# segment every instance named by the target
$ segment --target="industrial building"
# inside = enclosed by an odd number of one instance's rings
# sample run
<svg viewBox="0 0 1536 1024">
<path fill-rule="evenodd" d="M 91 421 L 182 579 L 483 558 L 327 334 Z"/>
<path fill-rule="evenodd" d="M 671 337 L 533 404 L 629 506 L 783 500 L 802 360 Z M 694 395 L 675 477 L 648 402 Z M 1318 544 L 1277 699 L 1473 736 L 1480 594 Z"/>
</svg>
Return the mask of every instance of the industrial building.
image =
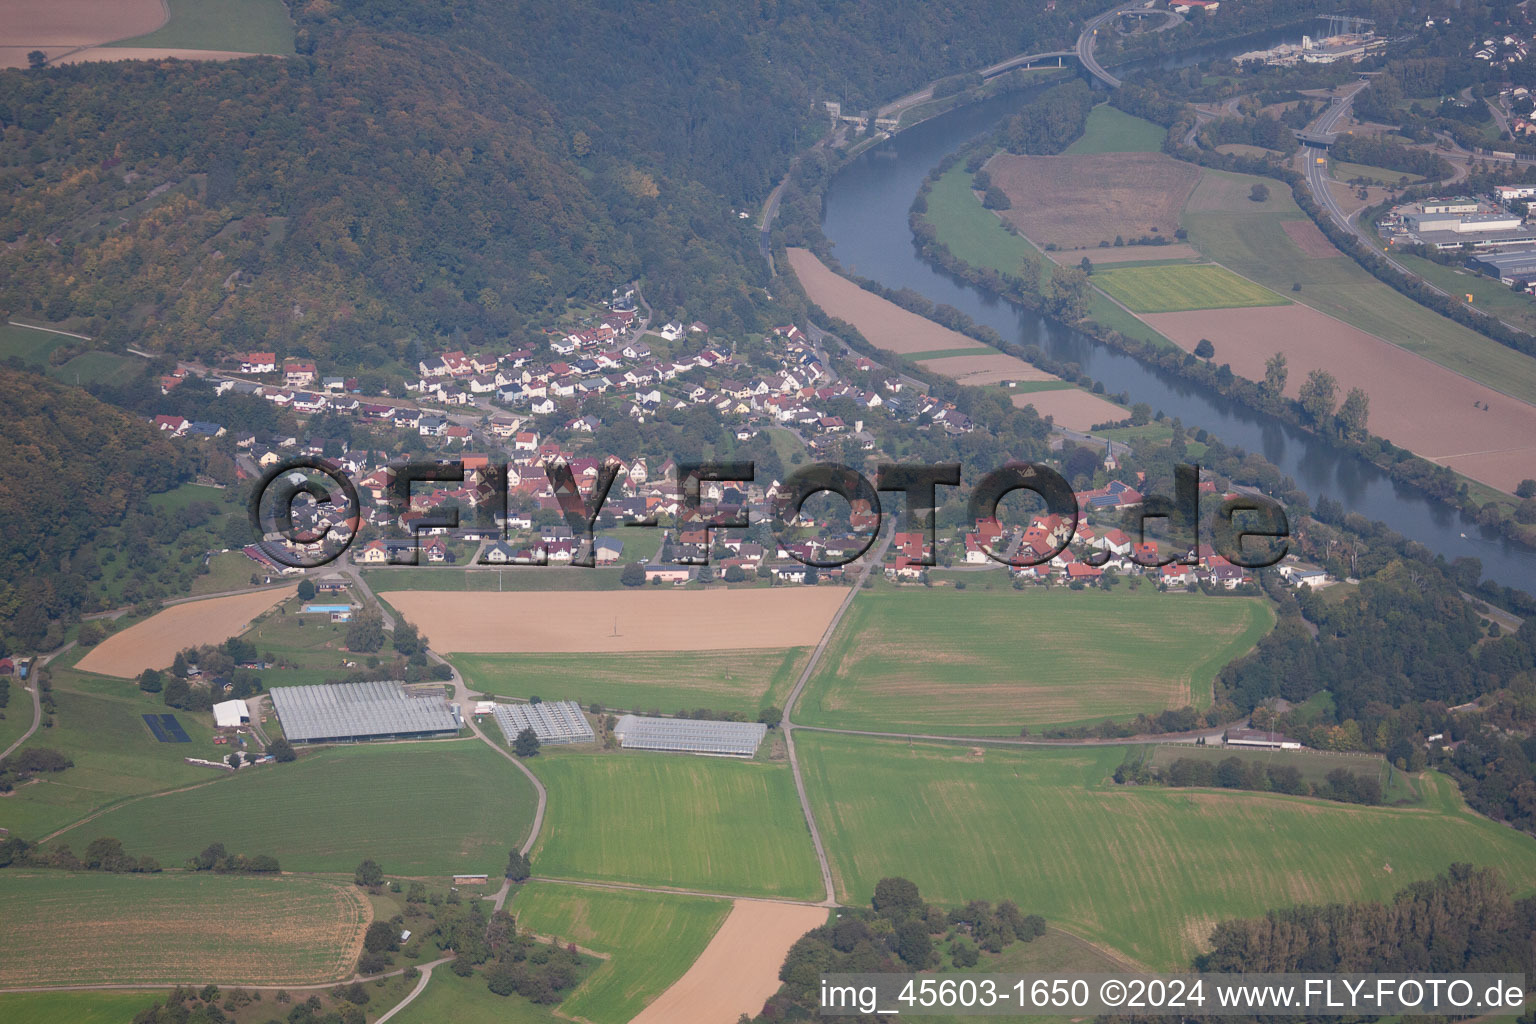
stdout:
<svg viewBox="0 0 1536 1024">
<path fill-rule="evenodd" d="M 1420 233 L 1446 231 L 1462 234 L 1473 234 L 1517 230 L 1524 222 L 1520 215 L 1508 212 L 1480 213 L 1424 213 L 1407 213 L 1404 219 L 1410 229 Z"/>
<path fill-rule="evenodd" d="M 450 705 L 439 690 L 419 696 L 408 691 L 398 680 L 326 685 L 280 686 L 271 688 L 271 699 L 287 740 L 294 743 L 339 743 L 386 739 L 415 739 L 457 736 L 462 723 L 456 705 Z"/>
<path fill-rule="evenodd" d="M 765 724 L 705 720 L 660 718 L 624 715 L 612 730 L 624 749 L 695 753 L 722 756 L 753 757 L 766 732 Z"/>
<path fill-rule="evenodd" d="M 595 742 L 594 731 L 575 701 L 548 701 L 532 704 L 498 704 L 494 709 L 494 717 L 509 743 L 525 728 L 532 728 L 541 744 L 562 744 Z"/>
<path fill-rule="evenodd" d="M 1501 253 L 1488 253 L 1470 257 L 1467 261 L 1467 267 L 1497 279 L 1503 283 L 1511 285 L 1519 285 L 1536 279 L 1536 249 L 1523 249 Z"/>
<path fill-rule="evenodd" d="M 235 699 L 219 703 L 213 705 L 212 710 L 217 728 L 236 728 L 250 723 L 250 714 L 248 706 L 244 700 Z"/>
<path fill-rule="evenodd" d="M 1227 730 L 1222 737 L 1226 746 L 1232 746 L 1265 749 L 1301 749 L 1302 745 L 1300 742 L 1276 732 L 1245 728 L 1233 728 Z"/>
</svg>

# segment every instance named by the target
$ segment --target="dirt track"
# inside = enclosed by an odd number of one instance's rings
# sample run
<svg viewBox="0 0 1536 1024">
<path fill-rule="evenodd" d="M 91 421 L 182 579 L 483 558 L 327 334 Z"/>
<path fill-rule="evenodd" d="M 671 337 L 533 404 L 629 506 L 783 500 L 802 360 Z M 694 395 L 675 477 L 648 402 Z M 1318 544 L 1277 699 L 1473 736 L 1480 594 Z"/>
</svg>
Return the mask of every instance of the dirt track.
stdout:
<svg viewBox="0 0 1536 1024">
<path fill-rule="evenodd" d="M 1141 319 L 1190 352 L 1202 337 L 1216 345 L 1215 362 L 1229 363 L 1237 374 L 1255 380 L 1263 379 L 1265 362 L 1275 351 L 1285 352 L 1288 362 L 1287 394 L 1294 396 L 1312 368 L 1328 370 L 1338 381 L 1338 402 L 1351 387 L 1362 387 L 1370 397 L 1368 430 L 1426 458 L 1510 493 L 1523 478 L 1536 477 L 1536 409 L 1306 306 L 1295 304 L 1258 310 L 1238 309 L 1150 314 Z"/>
<path fill-rule="evenodd" d="M 620 591 L 505 592 L 394 591 L 383 595 L 403 616 L 418 627 L 436 652 L 527 653 L 741 650 L 815 645 L 848 591 L 837 585 L 718 591 L 690 591 L 651 587 Z"/>
<path fill-rule="evenodd" d="M 829 269 L 809 249 L 791 248 L 786 251 L 790 265 L 808 296 L 828 314 L 851 323 L 875 346 L 899 354 L 967 348 L 983 348 L 981 342 L 910 312 L 892 302 L 865 290 Z"/>
<path fill-rule="evenodd" d="M 148 668 L 162 669 L 171 665 L 177 652 L 193 645 L 217 644 L 244 631 L 252 619 L 295 594 L 295 586 L 174 605 L 108 638 L 86 654 L 76 665 L 79 670 L 124 678 L 136 676 Z"/>
<path fill-rule="evenodd" d="M 789 948 L 806 932 L 826 922 L 828 910 L 823 907 L 737 900 L 728 918 L 692 967 L 654 1002 L 630 1021 L 634 1024 L 734 1024 L 741 1014 L 755 1015 L 762 1010 L 763 1004 L 779 987 L 778 973 Z"/>
</svg>

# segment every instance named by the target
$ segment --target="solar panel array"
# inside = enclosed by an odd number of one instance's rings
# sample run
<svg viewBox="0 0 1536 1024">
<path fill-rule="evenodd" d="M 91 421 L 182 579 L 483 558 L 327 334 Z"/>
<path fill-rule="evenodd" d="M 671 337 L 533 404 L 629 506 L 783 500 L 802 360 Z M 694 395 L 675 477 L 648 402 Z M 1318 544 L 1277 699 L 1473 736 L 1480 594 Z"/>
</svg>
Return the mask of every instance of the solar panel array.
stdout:
<svg viewBox="0 0 1536 1024">
<path fill-rule="evenodd" d="M 594 732 L 575 701 L 546 701 L 535 704 L 497 704 L 494 713 L 497 722 L 508 741 L 513 741 L 522 730 L 531 727 L 542 744 L 559 744 L 595 742 Z"/>
<path fill-rule="evenodd" d="M 673 719 L 624 715 L 613 729 L 623 748 L 669 752 L 685 752 L 749 757 L 754 755 L 766 732 L 766 724 L 686 719 Z"/>
<path fill-rule="evenodd" d="M 335 741 L 457 733 L 459 725 L 451 709 L 440 693 L 427 697 L 410 696 L 398 681 L 375 681 L 328 685 L 278 686 L 271 689 L 272 700 L 285 734 L 293 742 Z"/>
</svg>

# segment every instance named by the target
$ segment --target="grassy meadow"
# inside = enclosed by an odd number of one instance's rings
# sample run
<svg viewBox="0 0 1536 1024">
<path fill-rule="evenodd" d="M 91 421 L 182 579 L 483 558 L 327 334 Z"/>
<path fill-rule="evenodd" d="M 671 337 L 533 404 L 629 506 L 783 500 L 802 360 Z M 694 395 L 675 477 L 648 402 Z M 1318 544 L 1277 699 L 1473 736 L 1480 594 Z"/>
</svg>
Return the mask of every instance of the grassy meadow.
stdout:
<svg viewBox="0 0 1536 1024">
<path fill-rule="evenodd" d="M 731 902 L 706 898 L 534 882 L 519 889 L 509 907 L 520 928 L 568 942 L 607 957 L 558 1007 L 564 1017 L 598 1024 L 624 1024 L 684 974 L 708 944 L 731 910 Z"/>
<path fill-rule="evenodd" d="M 283 55 L 295 54 L 293 26 L 282 0 L 167 0 L 170 16 L 168 23 L 152 33 L 111 44 L 119 47 L 205 49 Z"/>
<path fill-rule="evenodd" d="M 1273 615 L 1262 600 L 1165 593 L 1121 587 L 1111 591 L 1046 589 L 1018 591 L 879 589 L 858 595 L 797 706 L 796 723 L 853 729 L 983 736 L 1016 736 L 1020 727 L 1078 724 L 1211 702 L 1213 677 L 1221 666 L 1250 649 L 1273 624 Z"/>
<path fill-rule="evenodd" d="M 809 656 L 806 647 L 781 650 L 559 655 L 455 654 L 450 658 L 470 686 L 482 692 L 513 697 L 576 700 L 584 706 L 596 702 L 608 709 L 672 712 L 700 707 L 745 713 L 753 719 L 763 707 L 781 707 Z"/>
<path fill-rule="evenodd" d="M 1166 129 L 1154 123 L 1124 112 L 1104 102 L 1093 108 L 1088 117 L 1083 135 L 1069 146 L 1064 152 L 1069 155 L 1120 152 L 1160 152 L 1167 134 Z"/>
<path fill-rule="evenodd" d="M 820 875 L 787 764 L 642 752 L 585 753 L 546 751 L 530 764 L 548 790 L 547 816 L 532 858 L 538 875 L 596 881 L 614 881 L 733 894 L 820 898 Z"/>
<path fill-rule="evenodd" d="M 298 762 L 249 768 L 210 785 L 135 801 L 114 809 L 58 837 L 78 852 L 99 835 L 114 835 L 133 855 L 151 855 L 171 867 L 218 840 L 233 852 L 276 855 L 286 871 L 351 872 L 364 856 L 377 860 L 388 874 L 414 876 L 485 873 L 495 877 L 505 868 L 507 851 L 526 839 L 536 804 L 535 792 L 524 776 L 479 740 L 359 745 L 302 752 Z"/>
<path fill-rule="evenodd" d="M 122 1024 L 163 997 L 157 992 L 72 991 L 68 992 L 28 992 L 0 994 L 0 1019 L 38 1024 Z"/>
<path fill-rule="evenodd" d="M 832 862 L 841 900 L 867 902 L 879 877 L 896 874 L 913 879 L 930 901 L 951 904 L 978 898 L 1015 900 L 1026 913 L 1041 913 L 1051 923 L 1158 970 L 1188 967 L 1218 921 L 1291 904 L 1386 898 L 1409 882 L 1430 877 L 1458 860 L 1496 868 L 1518 894 L 1536 890 L 1536 839 L 1467 812 L 1449 778 L 1425 776 L 1431 795 L 1425 808 L 1364 807 L 1269 794 L 1117 786 L 1108 778 L 1127 753 L 1124 747 L 984 751 L 979 757 L 966 747 L 803 733 L 796 737 L 808 787 Z"/>
<path fill-rule="evenodd" d="M 518 995 L 499 996 L 489 991 L 484 977 L 478 974 L 465 978 L 455 976 L 446 964 L 435 969 L 425 991 L 391 1020 L 393 1024 L 556 1024 L 564 1024 L 564 1019 L 558 1016 L 554 1007 L 536 1004 Z"/>
<path fill-rule="evenodd" d="M 1288 300 L 1260 285 L 1241 277 L 1222 267 L 1209 264 L 1170 264 L 1150 267 L 1113 267 L 1095 272 L 1094 283 L 1134 312 L 1149 313 L 1204 309 L 1246 307 L 1288 304 Z"/>
</svg>

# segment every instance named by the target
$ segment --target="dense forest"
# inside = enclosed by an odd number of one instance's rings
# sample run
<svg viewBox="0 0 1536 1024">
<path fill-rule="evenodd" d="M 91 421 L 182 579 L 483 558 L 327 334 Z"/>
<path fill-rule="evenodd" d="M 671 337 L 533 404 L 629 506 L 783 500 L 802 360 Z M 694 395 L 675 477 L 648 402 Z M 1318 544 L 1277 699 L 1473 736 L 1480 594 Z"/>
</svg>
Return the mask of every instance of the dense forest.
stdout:
<svg viewBox="0 0 1536 1024">
<path fill-rule="evenodd" d="M 80 389 L 63 386 L 31 373 L 0 367 L 0 388 L 7 400 L 0 404 L 0 518 L 7 526 L 0 548 L 0 654 L 9 648 L 50 649 L 62 642 L 61 621 L 69 621 L 88 605 L 91 575 L 100 576 L 94 551 L 106 529 L 120 524 L 131 512 L 142 511 L 146 495 L 176 486 L 185 474 L 181 456 L 151 425 L 98 401 Z"/>
<path fill-rule="evenodd" d="M 357 369 L 415 357 L 438 337 L 466 346 L 516 340 L 569 298 L 591 299 L 640 277 L 654 306 L 730 333 L 762 328 L 776 317 L 752 228 L 731 206 L 753 207 L 826 123 L 823 99 L 861 110 L 935 77 L 962 72 L 1023 50 L 1063 45 L 1097 0 L 1066 1 L 1038 17 L 1022 18 L 1003 0 L 969 0 L 952 5 L 766 1 L 758 4 L 557 2 L 293 3 L 300 57 L 219 64 L 170 62 L 80 65 L 0 73 L 0 312 L 73 322 L 102 343 L 208 357 L 255 348 L 323 358 Z"/>
</svg>

